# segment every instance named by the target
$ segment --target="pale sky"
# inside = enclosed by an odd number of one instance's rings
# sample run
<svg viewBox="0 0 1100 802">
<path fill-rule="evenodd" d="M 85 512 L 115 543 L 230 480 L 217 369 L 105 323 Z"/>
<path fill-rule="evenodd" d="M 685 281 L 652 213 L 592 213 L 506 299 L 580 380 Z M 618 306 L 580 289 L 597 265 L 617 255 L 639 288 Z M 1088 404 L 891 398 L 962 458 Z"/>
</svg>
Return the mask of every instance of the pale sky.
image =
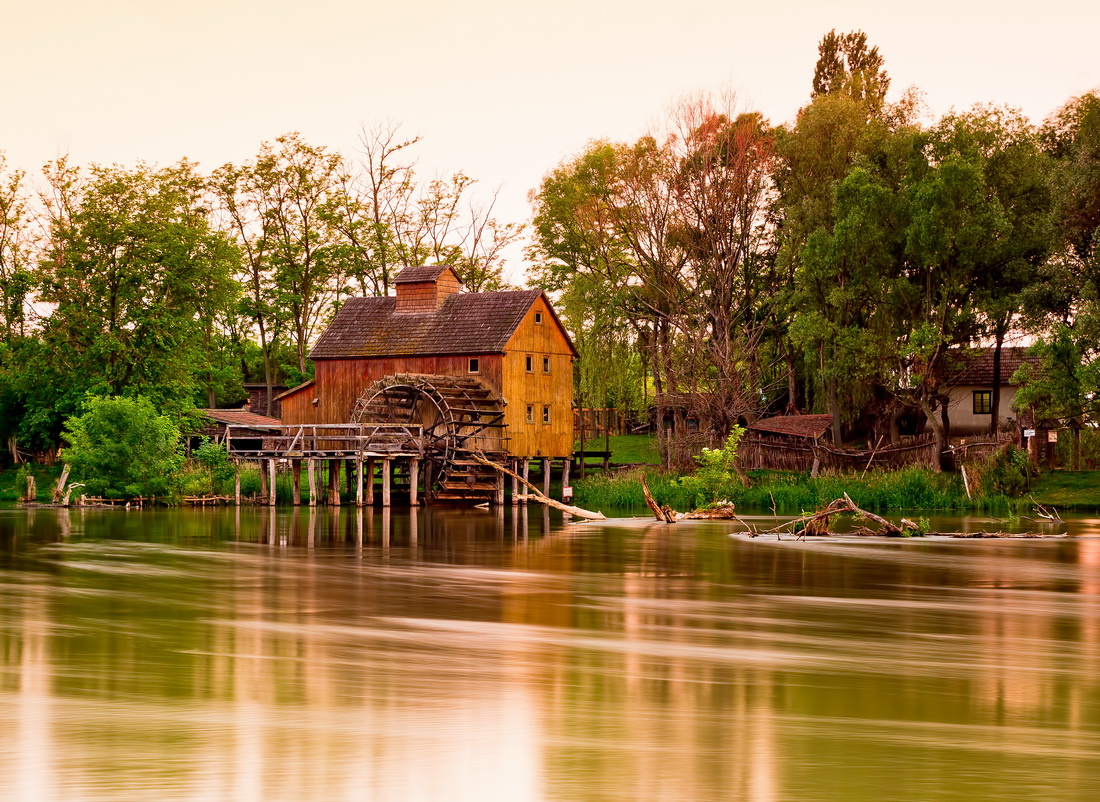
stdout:
<svg viewBox="0 0 1100 802">
<path fill-rule="evenodd" d="M 425 139 L 417 148 L 424 177 L 462 169 L 488 189 L 501 187 L 496 216 L 517 222 L 529 218 L 528 193 L 547 171 L 594 139 L 633 140 L 644 133 L 678 96 L 731 89 L 746 109 L 759 110 L 774 123 L 789 121 L 808 98 L 818 42 L 829 29 L 865 31 L 884 57 L 895 97 L 908 86 L 919 87 L 933 116 L 980 102 L 1014 105 L 1037 122 L 1070 98 L 1100 86 L 1100 1 L 1064 0 L 1043 4 L 1003 0 L 926 0 L 920 3 L 810 0 L 657 2 L 653 0 L 407 2 L 247 0 L 0 0 L 3 23 L 4 120 L 0 144 L 10 163 L 35 172 L 44 161 L 68 152 L 76 163 L 170 163 L 187 156 L 208 170 L 252 157 L 263 141 L 297 130 L 309 141 L 353 154 L 360 125 L 392 121 Z M 508 273 L 518 280 L 524 266 L 514 258 Z"/>
</svg>

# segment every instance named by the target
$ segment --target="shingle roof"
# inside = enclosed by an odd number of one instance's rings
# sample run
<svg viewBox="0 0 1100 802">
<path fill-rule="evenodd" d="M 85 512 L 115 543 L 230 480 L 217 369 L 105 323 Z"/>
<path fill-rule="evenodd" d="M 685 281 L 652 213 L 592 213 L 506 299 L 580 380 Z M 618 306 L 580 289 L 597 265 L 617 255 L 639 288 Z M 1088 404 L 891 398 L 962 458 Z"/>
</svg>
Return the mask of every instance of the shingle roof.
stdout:
<svg viewBox="0 0 1100 802">
<path fill-rule="evenodd" d="M 309 355 L 311 359 L 482 353 L 503 352 L 507 343 L 532 305 L 542 295 L 539 290 L 457 293 L 447 297 L 436 311 L 422 313 L 396 313 L 396 299 L 392 297 L 351 298 L 343 305 L 333 321 L 319 339 Z"/>
<path fill-rule="evenodd" d="M 986 348 L 955 352 L 948 356 L 946 376 L 946 382 L 951 385 L 969 385 L 983 387 L 993 387 L 993 348 Z M 1001 354 L 1001 375 L 1002 385 L 1013 386 L 1012 376 L 1020 366 L 1026 362 L 1038 366 L 1042 363 L 1040 358 L 1027 355 L 1027 348 L 1017 347 L 1003 347 Z"/>
<path fill-rule="evenodd" d="M 424 266 L 413 266 L 403 269 L 393 280 L 393 284 L 408 283 L 414 283 L 435 281 L 450 266 L 446 265 L 426 265 Z"/>
<path fill-rule="evenodd" d="M 280 420 L 241 409 L 204 409 L 200 411 L 213 420 L 226 424 L 252 426 L 259 428 L 282 425 Z"/>
<path fill-rule="evenodd" d="M 809 415 L 784 415 L 760 419 L 751 424 L 748 428 L 753 431 L 816 439 L 825 433 L 832 421 L 832 416 L 828 414 L 811 414 Z"/>
</svg>

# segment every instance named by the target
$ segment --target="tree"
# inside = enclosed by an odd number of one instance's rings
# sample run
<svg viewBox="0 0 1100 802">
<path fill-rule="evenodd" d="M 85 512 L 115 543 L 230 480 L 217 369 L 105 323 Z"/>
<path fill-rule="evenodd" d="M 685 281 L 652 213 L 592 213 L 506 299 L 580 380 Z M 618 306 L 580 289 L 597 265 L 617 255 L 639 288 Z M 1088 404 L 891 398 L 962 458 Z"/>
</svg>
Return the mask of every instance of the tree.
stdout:
<svg viewBox="0 0 1100 802">
<path fill-rule="evenodd" d="M 130 169 L 93 165 L 84 173 L 63 159 L 46 166 L 48 192 L 43 197 L 48 228 L 40 269 L 42 300 L 54 306 L 41 330 L 47 360 L 38 367 L 50 380 L 53 398 L 46 409 L 28 410 L 29 416 L 43 415 L 54 435 L 84 393 L 106 395 L 143 394 L 165 411 L 180 415 L 192 410 L 204 356 L 204 321 L 232 303 L 234 287 L 229 275 L 237 255 L 228 240 L 210 227 L 204 200 L 204 182 L 189 162 L 158 169 L 143 165 Z"/>
<path fill-rule="evenodd" d="M 32 217 L 28 205 L 28 196 L 25 185 L 25 173 L 21 170 L 7 171 L 5 157 L 0 152 L 0 322 L 3 340 L 10 343 L 13 337 L 25 335 L 28 301 L 35 284 L 34 266 L 36 239 L 31 232 Z"/>
<path fill-rule="evenodd" d="M 88 493 L 109 498 L 169 498 L 177 491 L 180 471 L 183 463 L 179 429 L 171 418 L 159 414 L 150 400 L 140 396 L 132 398 L 91 396 L 84 400 L 83 413 L 66 420 L 63 436 L 68 444 L 63 453 L 66 463 L 71 466 L 73 479 L 84 484 Z"/>
<path fill-rule="evenodd" d="M 884 60 L 879 53 L 877 46 L 868 48 L 866 34 L 860 30 L 837 35 L 835 29 L 825 35 L 819 45 L 819 59 L 815 66 L 812 87 L 812 97 L 828 94 L 843 94 L 865 105 L 874 114 L 883 107 L 890 82 L 888 75 L 883 69 Z"/>
</svg>

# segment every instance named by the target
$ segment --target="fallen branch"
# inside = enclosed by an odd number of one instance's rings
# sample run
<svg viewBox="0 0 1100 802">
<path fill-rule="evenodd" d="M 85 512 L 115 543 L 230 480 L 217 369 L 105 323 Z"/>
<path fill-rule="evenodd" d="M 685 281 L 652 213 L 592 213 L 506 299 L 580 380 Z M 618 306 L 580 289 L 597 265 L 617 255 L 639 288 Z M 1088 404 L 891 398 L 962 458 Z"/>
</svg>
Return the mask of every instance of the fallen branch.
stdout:
<svg viewBox="0 0 1100 802">
<path fill-rule="evenodd" d="M 675 523 L 679 515 L 667 505 L 663 507 L 656 502 L 651 493 L 646 482 L 644 475 L 641 476 L 641 483 L 644 497 L 647 504 L 653 513 L 657 521 L 665 523 Z"/>
<path fill-rule="evenodd" d="M 531 492 L 528 497 L 540 503 L 588 520 L 606 520 L 606 516 L 599 512 L 593 512 L 559 502 L 545 495 L 535 486 L 516 473 L 504 466 L 490 460 L 478 452 L 469 452 L 470 457 L 481 464 L 494 469 L 501 473 L 512 477 L 527 487 Z"/>
</svg>

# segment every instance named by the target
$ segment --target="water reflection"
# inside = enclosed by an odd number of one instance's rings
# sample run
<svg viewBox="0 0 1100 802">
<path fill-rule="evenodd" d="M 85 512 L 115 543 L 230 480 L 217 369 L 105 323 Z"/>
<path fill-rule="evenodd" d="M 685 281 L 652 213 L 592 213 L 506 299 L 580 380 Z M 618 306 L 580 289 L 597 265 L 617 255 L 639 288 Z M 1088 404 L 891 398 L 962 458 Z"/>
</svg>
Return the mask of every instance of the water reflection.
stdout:
<svg viewBox="0 0 1100 802">
<path fill-rule="evenodd" d="M 1094 799 L 1100 784 L 1100 574 L 1100 541 L 780 541 L 731 537 L 727 524 L 568 525 L 541 509 L 369 511 L 346 508 L 170 511 L 6 511 L 0 515 L 0 721 L 13 736 L 0 749 L 0 797 L 17 799 L 450 800 L 853 800 Z"/>
</svg>

